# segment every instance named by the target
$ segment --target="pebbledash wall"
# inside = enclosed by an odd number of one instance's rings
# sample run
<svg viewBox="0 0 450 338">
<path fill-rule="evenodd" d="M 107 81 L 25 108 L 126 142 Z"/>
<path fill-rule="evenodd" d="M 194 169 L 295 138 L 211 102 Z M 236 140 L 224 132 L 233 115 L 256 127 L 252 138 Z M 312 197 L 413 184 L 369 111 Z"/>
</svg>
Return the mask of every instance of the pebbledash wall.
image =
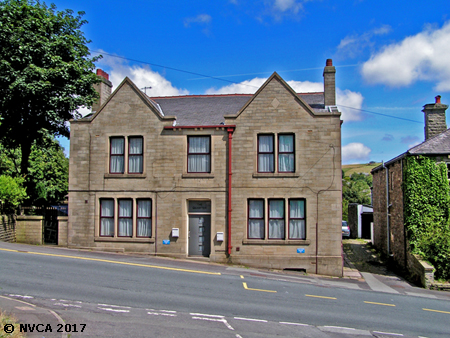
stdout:
<svg viewBox="0 0 450 338">
<path fill-rule="evenodd" d="M 275 72 L 238 112 L 224 116 L 223 124 L 195 126 L 179 125 L 175 116 L 164 116 L 156 104 L 126 78 L 91 117 L 71 121 L 69 185 L 69 211 L 67 239 L 68 246 L 182 257 L 190 257 L 190 223 L 196 214 L 210 220 L 205 239 L 210 261 L 235 263 L 258 267 L 303 269 L 308 272 L 336 276 L 342 276 L 341 235 L 341 127 L 340 114 L 335 107 L 334 92 L 321 110 L 313 109 L 293 91 Z M 287 133 L 294 136 L 295 172 L 283 173 L 275 169 L 273 173 L 258 173 L 258 135 L 273 135 L 274 140 Z M 111 174 L 109 169 L 111 148 L 110 139 L 118 136 L 126 139 L 138 136 L 143 138 L 143 172 L 136 174 Z M 136 202 L 143 198 L 151 200 L 151 237 L 137 237 L 135 229 L 129 237 L 117 236 L 118 212 L 117 201 L 127 199 L 133 202 L 133 224 L 136 224 Z M 188 173 L 188 136 L 210 136 L 211 152 L 211 171 L 206 173 Z M 305 201 L 304 217 L 306 234 L 302 239 L 289 239 L 289 204 L 291 200 Z M 269 239 L 269 202 L 274 199 L 282 202 L 284 209 L 285 234 L 277 239 Z M 261 239 L 249 239 L 249 200 L 263 201 L 264 209 L 264 233 Z M 100 236 L 101 218 L 101 202 L 104 198 L 115 201 L 114 220 L 115 233 L 111 236 Z M 334 67 L 329 59 L 323 75 L 332 74 L 325 86 L 334 88 Z"/>
</svg>

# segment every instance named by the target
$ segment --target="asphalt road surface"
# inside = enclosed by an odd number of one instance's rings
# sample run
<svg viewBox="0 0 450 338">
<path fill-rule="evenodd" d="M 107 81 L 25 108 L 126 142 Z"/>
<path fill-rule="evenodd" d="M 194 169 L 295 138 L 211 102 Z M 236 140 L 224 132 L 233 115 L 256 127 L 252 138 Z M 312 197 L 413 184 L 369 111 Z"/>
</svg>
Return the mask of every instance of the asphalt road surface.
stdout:
<svg viewBox="0 0 450 338">
<path fill-rule="evenodd" d="M 134 337 L 321 337 L 426 337 L 431 338 L 450 337 L 450 303 L 448 294 L 419 290 L 408 294 L 372 291 L 365 283 L 312 276 L 293 276 L 227 266 L 158 258 L 88 252 L 47 247 L 38 247 L 0 242 L 0 294 L 49 308 L 58 313 L 70 327 L 71 331 L 80 331 L 82 324 L 86 324 L 84 332 L 71 332 L 71 337 L 127 336 Z"/>
</svg>

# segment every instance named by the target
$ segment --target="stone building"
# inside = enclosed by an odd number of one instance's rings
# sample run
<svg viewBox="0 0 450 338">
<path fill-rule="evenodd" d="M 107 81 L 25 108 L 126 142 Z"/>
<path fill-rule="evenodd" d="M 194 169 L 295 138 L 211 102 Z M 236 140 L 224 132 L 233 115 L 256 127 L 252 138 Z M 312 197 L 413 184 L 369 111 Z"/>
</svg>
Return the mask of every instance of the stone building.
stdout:
<svg viewBox="0 0 450 338">
<path fill-rule="evenodd" d="M 409 248 L 407 241 L 404 220 L 404 197 L 402 188 L 403 176 L 406 164 L 406 158 L 410 156 L 426 156 L 447 163 L 447 168 L 450 169 L 450 130 L 446 126 L 446 110 L 449 106 L 441 103 L 441 97 L 437 96 L 434 104 L 426 104 L 423 110 L 425 117 L 425 141 L 402 154 L 386 162 L 372 170 L 373 180 L 373 199 L 374 245 L 378 248 L 387 256 L 391 257 L 392 261 L 400 268 L 407 269 Z"/>
<path fill-rule="evenodd" d="M 275 72 L 254 95 L 199 95 L 168 97 L 149 97 L 137 88 L 130 79 L 125 78 L 113 93 L 105 96 L 111 85 L 103 71 L 97 73 L 104 78 L 100 89 L 102 101 L 96 112 L 84 118 L 71 121 L 69 191 L 68 246 L 73 247 L 143 253 L 176 257 L 202 257 L 214 262 L 228 262 L 257 267 L 284 269 L 301 269 L 308 272 L 337 276 L 342 276 L 341 237 L 341 122 L 335 99 L 335 68 L 328 59 L 323 72 L 325 93 L 297 93 Z"/>
</svg>

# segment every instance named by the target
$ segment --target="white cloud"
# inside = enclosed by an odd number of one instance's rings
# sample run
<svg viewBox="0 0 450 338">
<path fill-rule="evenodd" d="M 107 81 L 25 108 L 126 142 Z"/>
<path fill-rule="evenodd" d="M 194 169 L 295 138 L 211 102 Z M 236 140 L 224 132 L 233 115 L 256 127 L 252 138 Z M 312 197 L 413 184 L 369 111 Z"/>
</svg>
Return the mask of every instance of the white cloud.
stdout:
<svg viewBox="0 0 450 338">
<path fill-rule="evenodd" d="M 299 10 L 303 8 L 302 4 L 295 0 L 275 0 L 273 4 L 273 8 L 278 11 L 283 12 L 291 11 L 292 13 L 296 14 L 300 11 Z"/>
<path fill-rule="evenodd" d="M 347 89 L 343 90 L 336 88 L 336 101 L 339 109 L 342 113 L 341 119 L 345 122 L 354 121 L 358 121 L 362 120 L 361 111 L 362 105 L 364 98 L 361 93 L 351 91 Z"/>
<path fill-rule="evenodd" d="M 446 91 L 450 91 L 450 69 L 448 56 L 450 55 L 450 20 L 439 29 L 428 26 L 421 32 L 413 36 L 407 37 L 403 41 L 386 46 L 378 53 L 374 54 L 362 67 L 362 74 L 366 81 L 373 84 L 383 84 L 394 87 L 407 86 L 417 81 L 425 80 L 434 82 L 436 83 L 435 90 Z"/>
<path fill-rule="evenodd" d="M 358 121 L 362 119 L 360 111 L 364 97 L 359 93 L 348 90 L 341 90 L 337 87 L 336 94 L 336 101 L 342 114 L 341 118 L 345 121 Z M 263 85 L 267 78 L 254 78 L 254 79 L 241 82 L 242 83 L 233 84 L 219 88 L 212 88 L 207 90 L 205 94 L 233 94 L 238 93 L 253 94 Z M 286 81 L 297 93 L 318 92 L 323 92 L 323 83 L 306 81 Z M 356 109 L 346 108 L 351 107 Z"/>
<path fill-rule="evenodd" d="M 208 24 L 212 21 L 212 17 L 210 15 L 206 14 L 200 14 L 195 17 L 190 17 L 185 19 L 184 22 L 185 27 L 188 27 L 192 24 L 190 23 L 204 24 Z"/>
<path fill-rule="evenodd" d="M 342 161 L 345 162 L 349 162 L 354 161 L 359 162 L 368 160 L 370 155 L 371 149 L 363 144 L 355 142 L 342 147 Z"/>
<path fill-rule="evenodd" d="M 148 66 L 139 66 L 135 65 L 131 66 L 121 59 L 106 55 L 106 56 L 97 63 L 97 67 L 100 68 L 105 67 L 105 71 L 110 74 L 109 79 L 113 85 L 113 90 L 122 82 L 125 77 L 129 77 L 134 82 L 138 88 L 151 87 L 151 89 L 147 89 L 146 93 L 150 96 L 172 96 L 189 94 L 188 90 L 176 88 L 165 78 L 159 73 L 154 71 Z"/>
<path fill-rule="evenodd" d="M 354 58 L 360 54 L 365 48 L 373 46 L 373 40 L 372 42 L 374 36 L 387 34 L 391 31 L 391 27 L 388 25 L 384 25 L 380 27 L 364 33 L 360 35 L 356 34 L 349 35 L 342 39 L 337 47 L 338 55 L 342 57 L 347 57 Z"/>
</svg>

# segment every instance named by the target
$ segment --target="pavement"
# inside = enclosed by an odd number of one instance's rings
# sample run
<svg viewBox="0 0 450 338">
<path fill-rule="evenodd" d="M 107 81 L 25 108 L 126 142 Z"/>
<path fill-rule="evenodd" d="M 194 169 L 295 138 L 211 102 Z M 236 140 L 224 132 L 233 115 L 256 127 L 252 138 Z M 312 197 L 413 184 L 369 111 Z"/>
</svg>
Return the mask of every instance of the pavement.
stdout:
<svg viewBox="0 0 450 338">
<path fill-rule="evenodd" d="M 367 242 L 359 240 L 343 240 L 344 263 L 343 272 L 343 278 L 330 278 L 325 276 L 307 275 L 311 280 L 315 280 L 322 285 L 327 285 L 327 279 L 329 286 L 354 287 L 381 292 L 402 294 L 421 297 L 434 298 L 445 298 L 450 300 L 450 293 L 446 292 L 429 290 L 419 288 L 411 284 L 393 272 L 387 269 L 386 265 Z M 20 327 L 16 325 L 15 330 L 27 330 L 26 337 L 37 338 L 49 337 L 68 338 L 67 334 L 63 332 L 54 332 L 65 324 L 63 319 L 55 311 L 37 306 L 28 302 L 21 296 L 23 300 L 12 298 L 17 295 L 0 296 L 0 309 L 7 314 L 12 314 L 19 323 L 36 323 L 35 327 Z M 277 274 L 275 271 L 267 271 L 259 270 L 261 277 Z M 306 276 L 294 276 L 290 274 L 293 279 L 306 280 Z M 0 337 L 5 329 L 4 327 L 0 327 Z M 279 274 L 289 277 L 286 273 L 280 271 Z M 240 269 L 230 267 L 227 269 Z M 200 263 L 209 265 L 205 262 L 200 262 Z M 41 245 L 40 249 L 45 249 Z"/>
</svg>

